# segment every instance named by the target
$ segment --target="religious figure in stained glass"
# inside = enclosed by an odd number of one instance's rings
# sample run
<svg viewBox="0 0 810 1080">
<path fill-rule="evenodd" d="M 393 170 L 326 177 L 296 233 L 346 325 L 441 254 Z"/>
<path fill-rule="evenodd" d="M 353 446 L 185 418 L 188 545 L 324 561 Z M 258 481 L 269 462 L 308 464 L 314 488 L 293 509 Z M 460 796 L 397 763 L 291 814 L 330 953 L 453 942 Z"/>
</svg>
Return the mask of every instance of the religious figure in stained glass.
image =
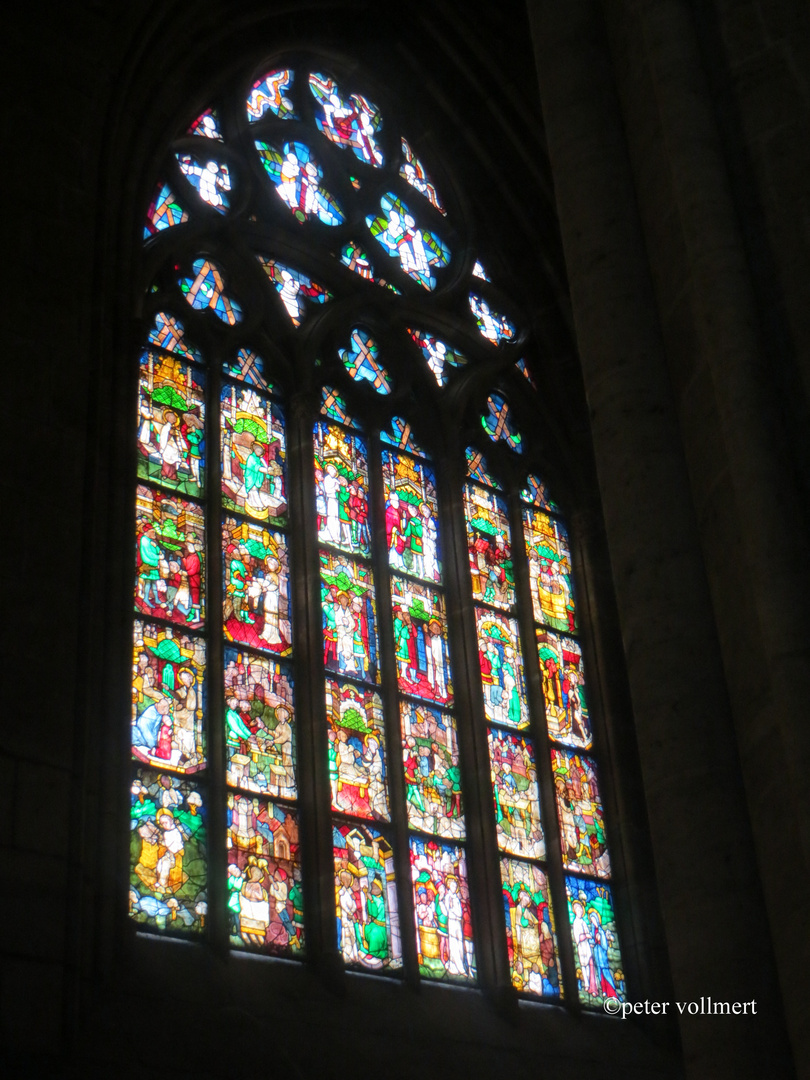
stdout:
<svg viewBox="0 0 810 1080">
<path fill-rule="evenodd" d="M 412 837 L 410 841 L 411 870 L 413 886 L 419 973 L 428 978 L 455 981 L 473 981 L 476 976 L 465 852 L 460 846 Z"/>
<path fill-rule="evenodd" d="M 194 121 L 189 129 L 189 134 L 208 138 L 223 141 L 223 137 L 220 130 L 220 122 L 216 110 L 209 109 L 204 112 Z"/>
<path fill-rule="evenodd" d="M 359 160 L 379 168 L 383 163 L 383 155 L 375 139 L 375 134 L 382 126 L 382 117 L 379 109 L 361 95 L 352 95 L 347 99 L 343 98 L 334 79 L 314 72 L 309 79 L 310 89 L 320 107 L 320 115 L 316 115 L 316 125 L 323 134 L 338 146 L 349 148 Z"/>
<path fill-rule="evenodd" d="M 503 851 L 531 858 L 544 858 L 545 848 L 540 818 L 538 785 L 533 745 L 529 740 L 491 728 L 488 733 L 489 748 L 499 848 Z"/>
<path fill-rule="evenodd" d="M 424 358 L 438 385 L 443 387 L 449 381 L 450 373 L 449 369 L 463 367 L 467 362 L 467 358 L 455 349 L 433 335 L 419 330 L 409 329 L 408 332 L 414 341 L 420 348 Z"/>
<path fill-rule="evenodd" d="M 196 772 L 205 764 L 203 726 L 205 707 L 205 649 L 203 641 L 178 632 L 171 628 L 136 620 L 134 628 L 132 695 L 132 752 L 134 758 L 156 767 L 187 774 Z"/>
<path fill-rule="evenodd" d="M 433 589 L 392 575 L 391 582 L 393 623 L 399 688 L 403 692 L 445 705 L 452 704 L 453 692 L 450 674 L 444 597 Z"/>
<path fill-rule="evenodd" d="M 135 772 L 131 790 L 131 824 L 129 905 L 131 918 L 148 928 L 171 929 L 175 932 L 198 933 L 204 928 L 207 911 L 207 863 L 206 832 L 202 798 L 198 787 L 189 780 L 138 767 Z"/>
<path fill-rule="evenodd" d="M 227 646 L 224 650 L 224 714 L 228 763 L 227 776 L 229 784 L 261 794 L 291 798 L 296 796 L 295 763 L 295 731 L 292 672 L 288 664 L 264 657 L 254 656 Z"/>
<path fill-rule="evenodd" d="M 288 656 L 291 649 L 289 574 L 287 546 L 285 535 L 250 523 L 226 517 L 223 523 L 223 630 L 228 640 L 267 652 Z"/>
<path fill-rule="evenodd" d="M 476 621 L 478 630 L 479 660 L 485 713 L 488 720 L 515 728 L 522 728 L 528 726 L 529 718 L 524 683 L 523 664 L 517 623 L 514 619 L 480 608 L 476 608 Z"/>
<path fill-rule="evenodd" d="M 136 573 L 135 608 L 147 616 L 163 618 L 190 627 L 201 627 L 204 618 L 203 603 L 204 518 L 201 506 L 139 484 L 136 497 Z"/>
<path fill-rule="evenodd" d="M 576 632 L 576 618 L 571 576 L 571 557 L 566 528 L 557 519 L 542 511 L 524 507 L 523 512 L 524 533 L 532 590 L 532 600 L 535 620 L 558 630 Z"/>
<path fill-rule="evenodd" d="M 507 925 L 507 936 L 512 983 L 517 990 L 538 997 L 559 997 L 561 992 L 559 970 L 556 953 L 556 942 L 547 877 L 540 867 L 513 859 L 501 858 L 501 869 Z"/>
<path fill-rule="evenodd" d="M 198 193 L 201 199 L 220 213 L 225 213 L 230 205 L 227 193 L 231 191 L 231 177 L 227 164 L 210 159 L 203 164 L 191 155 L 178 153 L 176 156 L 181 170 Z"/>
<path fill-rule="evenodd" d="M 324 663 L 328 670 L 373 682 L 378 680 L 376 622 L 373 580 L 371 572 L 364 564 L 323 550 L 320 555 L 324 654 Z"/>
<path fill-rule="evenodd" d="M 401 144 L 404 161 L 400 168 L 400 175 L 421 194 L 441 213 L 446 216 L 446 211 L 442 205 L 434 185 L 429 179 L 421 162 L 414 154 L 408 142 L 402 137 Z"/>
<path fill-rule="evenodd" d="M 332 788 L 332 808 L 366 818 L 387 819 L 389 815 L 384 745 L 382 704 L 379 695 L 370 689 L 357 687 L 350 683 L 329 679 L 326 683 L 326 709 L 329 728 L 329 759 Z"/>
<path fill-rule="evenodd" d="M 601 799 L 593 760 L 581 754 L 562 749 L 552 748 L 552 764 L 560 825 L 562 851 L 564 864 L 568 869 L 580 870 L 604 879 L 610 877 L 610 862 L 606 839 Z"/>
<path fill-rule="evenodd" d="M 470 308 L 475 318 L 476 324 L 482 336 L 492 343 L 497 345 L 502 341 L 507 341 L 515 336 L 516 330 L 514 324 L 503 315 L 491 308 L 487 300 L 472 292 L 469 297 Z"/>
<path fill-rule="evenodd" d="M 441 580 L 438 539 L 438 513 L 435 478 L 432 468 L 422 461 L 384 449 L 382 453 L 382 468 L 386 499 L 385 508 L 386 537 L 390 567 L 435 583 Z"/>
<path fill-rule="evenodd" d="M 611 890 L 601 883 L 567 876 L 566 883 L 572 939 L 574 948 L 580 1001 L 585 1005 L 603 1004 L 607 999 L 625 1000 L 624 978 L 613 909 Z"/>
<path fill-rule="evenodd" d="M 455 722 L 452 715 L 419 703 L 402 700 L 401 708 L 403 768 L 405 777 L 408 820 L 412 828 L 454 839 L 463 839 L 465 831 L 461 791 L 461 779 Z"/>
<path fill-rule="evenodd" d="M 261 396 L 254 389 L 244 386 L 224 385 L 221 398 L 222 456 L 222 485 L 223 501 L 226 506 L 255 518 L 275 524 L 283 524 L 286 519 L 287 503 L 284 470 L 286 447 L 283 414 L 278 404 Z"/>
<path fill-rule="evenodd" d="M 203 493 L 204 472 L 205 386 L 203 375 L 190 365 L 170 356 L 149 350 L 142 356 L 139 390 L 137 447 L 138 451 L 138 475 L 184 494 L 198 496 Z"/>
<path fill-rule="evenodd" d="M 334 198 L 322 185 L 323 171 L 308 146 L 299 142 L 284 143 L 280 150 L 268 143 L 259 140 L 255 143 L 263 167 L 272 181 L 279 196 L 288 206 L 298 221 L 302 222 L 314 217 L 326 225 L 333 226 L 341 224 L 346 217 Z"/>
<path fill-rule="evenodd" d="M 443 267 L 449 263 L 450 251 L 436 233 L 419 227 L 407 205 L 393 193 L 389 192 L 380 199 L 382 215 L 367 215 L 366 222 L 372 235 L 390 256 L 399 259 L 401 270 L 428 290 L 436 288 L 436 279 L 430 268 L 434 266 Z"/>
<path fill-rule="evenodd" d="M 573 638 L 564 637 L 544 628 L 537 628 L 537 639 L 546 715 L 549 733 L 557 741 L 585 748 L 591 746 L 591 736 L 581 648 Z"/>
<path fill-rule="evenodd" d="M 386 836 L 370 826 L 337 821 L 333 827 L 333 844 L 335 875 L 335 892 L 338 927 L 338 945 L 345 963 L 374 970 L 395 969 L 402 966 L 402 953 L 394 870 L 393 848 Z"/>
<path fill-rule="evenodd" d="M 303 911 L 297 813 L 288 807 L 255 797 L 229 793 L 227 801 L 228 857 L 227 881 L 231 944 L 284 955 L 300 951 L 303 946 Z"/>
<path fill-rule="evenodd" d="M 515 602 L 515 585 L 511 549 L 511 532 L 506 501 L 497 494 L 477 485 L 467 484 L 464 491 L 469 556 L 473 595 L 476 600 L 507 610 L 511 609 Z"/>
<path fill-rule="evenodd" d="M 319 422 L 315 425 L 314 436 L 317 524 L 319 541 L 361 555 L 369 555 L 367 447 L 364 438 L 337 426 Z"/>
<path fill-rule="evenodd" d="M 295 327 L 299 326 L 306 314 L 307 308 L 306 302 L 323 304 L 332 297 L 331 293 L 302 273 L 288 266 L 283 265 L 272 259 L 262 256 L 257 256 L 280 298 L 286 312 Z"/>
</svg>

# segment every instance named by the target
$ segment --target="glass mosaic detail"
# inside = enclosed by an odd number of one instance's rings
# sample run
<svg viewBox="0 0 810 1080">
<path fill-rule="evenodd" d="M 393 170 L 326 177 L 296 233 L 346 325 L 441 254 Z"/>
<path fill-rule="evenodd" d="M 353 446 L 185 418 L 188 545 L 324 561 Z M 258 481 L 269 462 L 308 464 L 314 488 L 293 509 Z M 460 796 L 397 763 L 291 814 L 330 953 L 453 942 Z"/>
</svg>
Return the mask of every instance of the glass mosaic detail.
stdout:
<svg viewBox="0 0 810 1080">
<path fill-rule="evenodd" d="M 267 381 L 264 374 L 265 368 L 265 361 L 251 350 L 243 348 L 238 351 L 234 360 L 230 362 L 224 361 L 222 367 L 223 373 L 227 376 L 250 384 L 261 390 L 269 392 L 275 388 Z"/>
<path fill-rule="evenodd" d="M 148 208 L 146 224 L 144 228 L 144 240 L 158 232 L 183 223 L 188 220 L 188 213 L 180 204 L 169 185 L 165 184 L 159 185 Z"/>
<path fill-rule="evenodd" d="M 501 485 L 495 476 L 490 473 L 487 461 L 484 455 L 480 452 L 470 447 L 467 447 L 465 453 L 467 468 L 467 475 L 473 479 L 502 491 Z"/>
<path fill-rule="evenodd" d="M 511 449 L 522 453 L 522 438 L 512 418 L 510 409 L 503 397 L 499 394 L 493 393 L 487 398 L 487 409 L 481 419 L 482 426 L 491 439 L 496 442 L 504 440 Z"/>
<path fill-rule="evenodd" d="M 490 761 L 496 816 L 496 826 L 499 849 L 512 854 L 540 860 L 546 854 L 540 815 L 537 775 L 533 744 L 527 739 L 491 728 L 488 733 Z"/>
<path fill-rule="evenodd" d="M 415 455 L 426 459 L 430 456 L 416 441 L 413 437 L 410 425 L 405 418 L 394 416 L 386 427 L 380 430 L 380 437 L 382 441 L 397 448 L 406 450 Z"/>
<path fill-rule="evenodd" d="M 286 312 L 295 327 L 299 326 L 307 312 L 307 302 L 321 304 L 332 298 L 333 294 L 303 274 L 274 260 L 258 255 L 259 261 L 280 298 Z"/>
<path fill-rule="evenodd" d="M 185 331 L 183 323 L 174 317 L 166 313 L 158 313 L 155 317 L 155 325 L 149 332 L 148 339 L 150 343 L 167 351 L 173 352 L 190 360 L 202 362 L 202 354 L 185 339 Z"/>
<path fill-rule="evenodd" d="M 382 117 L 378 108 L 361 95 L 352 95 L 347 99 L 342 96 L 334 79 L 314 72 L 309 78 L 310 89 L 320 108 L 315 117 L 317 129 L 338 146 L 351 149 L 357 159 L 375 167 L 383 165 L 383 154 L 376 141 L 375 135 L 382 127 Z"/>
<path fill-rule="evenodd" d="M 465 833 L 457 737 L 454 719 L 451 715 L 420 703 L 401 701 L 402 749 L 408 819 L 411 828 L 453 839 L 464 839 Z"/>
<path fill-rule="evenodd" d="M 428 290 L 435 289 L 436 279 L 430 267 L 445 267 L 450 261 L 450 251 L 436 233 L 418 227 L 408 207 L 394 193 L 388 192 L 380 200 L 382 215 L 370 215 L 365 218 L 372 235 L 390 256 L 399 259 L 401 270 Z"/>
<path fill-rule="evenodd" d="M 476 261 L 473 268 L 473 275 L 478 278 L 485 281 L 490 282 L 491 279 L 484 269 L 480 261 Z"/>
<path fill-rule="evenodd" d="M 501 341 L 508 341 L 516 335 L 516 329 L 513 323 L 505 316 L 491 309 L 487 301 L 476 293 L 471 293 L 469 297 L 470 308 L 475 318 L 476 324 L 482 336 L 497 346 Z"/>
<path fill-rule="evenodd" d="M 551 756 L 561 833 L 561 841 L 564 865 L 567 869 L 579 870 L 604 879 L 610 877 L 610 863 L 606 840 L 602 806 L 594 762 L 584 755 L 552 747 Z"/>
<path fill-rule="evenodd" d="M 338 421 L 348 426 L 354 426 L 354 420 L 349 414 L 347 405 L 343 397 L 333 388 L 325 387 L 322 392 L 322 397 L 321 414 Z"/>
<path fill-rule="evenodd" d="M 201 199 L 220 213 L 224 214 L 230 206 L 228 193 L 232 190 L 231 176 L 227 164 L 218 162 L 212 159 L 204 163 L 191 155 L 178 153 L 176 155 L 181 170 L 198 193 Z"/>
<path fill-rule="evenodd" d="M 195 277 L 178 279 L 181 289 L 188 303 L 196 310 L 210 310 L 224 323 L 233 326 L 242 319 L 241 306 L 232 298 L 226 295 L 221 271 L 217 264 L 208 259 L 196 259 L 192 267 Z"/>
<path fill-rule="evenodd" d="M 157 768 L 187 774 L 197 772 L 205 763 L 204 729 L 205 701 L 205 647 L 203 641 L 178 632 L 171 628 L 136 620 L 134 626 L 132 693 L 132 757 Z"/>
<path fill-rule="evenodd" d="M 368 381 L 379 394 L 389 394 L 391 390 L 391 380 L 384 368 L 378 361 L 379 349 L 368 333 L 360 328 L 354 328 L 351 332 L 349 348 L 338 350 L 340 358 L 351 377 L 357 382 Z"/>
<path fill-rule="evenodd" d="M 376 619 L 373 579 L 370 568 L 344 556 L 322 551 L 320 555 L 324 649 L 324 662 L 327 670 L 372 682 L 378 681 Z"/>
<path fill-rule="evenodd" d="M 538 997 L 561 997 L 561 990 L 556 938 L 547 877 L 539 867 L 507 858 L 501 858 L 501 867 L 507 934 L 507 942 L 512 983 L 518 991 Z"/>
<path fill-rule="evenodd" d="M 397 293 L 400 291 L 393 285 L 377 275 L 370 258 L 362 247 L 351 241 L 343 246 L 340 256 L 341 263 L 364 279 L 375 283 Z"/>
<path fill-rule="evenodd" d="M 287 512 L 287 498 L 285 478 L 286 445 L 283 412 L 277 403 L 260 396 L 255 390 L 246 386 L 225 385 L 221 393 L 222 483 L 223 502 L 225 506 L 260 520 L 279 525 L 285 523 Z"/>
<path fill-rule="evenodd" d="M 283 656 L 291 652 L 289 574 L 287 544 L 284 535 L 256 524 L 225 517 L 222 528 L 224 581 L 223 628 L 226 638 L 230 641 Z"/>
<path fill-rule="evenodd" d="M 518 370 L 524 377 L 532 388 L 536 390 L 536 384 L 532 376 L 524 359 L 517 360 L 516 366 Z"/>
<path fill-rule="evenodd" d="M 544 628 L 537 628 L 538 655 L 542 679 L 546 718 L 549 735 L 556 741 L 586 749 L 590 747 L 592 741 L 585 687 L 582 653 L 579 644 L 572 638 L 564 637 Z"/>
<path fill-rule="evenodd" d="M 326 682 L 326 714 L 328 726 L 329 767 L 332 792 L 332 809 L 364 818 L 389 819 L 387 791 L 387 764 L 385 759 L 382 703 L 378 693 L 366 687 L 361 687 L 329 678 Z"/>
<path fill-rule="evenodd" d="M 227 881 L 230 942 L 233 947 L 254 949 L 282 955 L 298 954 L 304 946 L 303 900 L 301 882 L 298 817 L 294 810 L 262 799 L 229 793 L 227 801 L 227 830 L 228 858 Z"/>
<path fill-rule="evenodd" d="M 507 505 L 504 499 L 490 490 L 468 483 L 464 489 L 464 503 L 472 587 L 474 599 L 504 609 L 509 609 L 515 604 L 515 583 L 511 549 L 511 534 Z"/>
<path fill-rule="evenodd" d="M 272 181 L 279 196 L 286 204 L 300 223 L 314 217 L 326 225 L 334 226 L 342 223 L 345 216 L 334 197 L 322 187 L 323 171 L 306 145 L 297 141 L 283 144 L 281 151 L 269 144 L 258 139 L 255 143 L 263 167 Z"/>
<path fill-rule="evenodd" d="M 295 728 L 292 673 L 289 665 L 275 660 L 248 654 L 226 646 L 224 650 L 224 711 L 227 759 L 227 781 L 229 785 L 265 795 L 295 798 L 297 793 L 295 774 Z"/>
<path fill-rule="evenodd" d="M 220 130 L 220 123 L 217 111 L 213 109 L 209 109 L 204 112 L 194 121 L 189 129 L 189 134 L 208 138 L 223 141 L 223 137 Z"/>
<path fill-rule="evenodd" d="M 474 981 L 476 976 L 465 852 L 460 846 L 412 837 L 410 841 L 411 870 L 413 885 L 417 951 L 420 975 L 429 978 L 453 981 Z"/>
<path fill-rule="evenodd" d="M 520 496 L 522 501 L 552 512 L 559 512 L 559 507 L 550 497 L 547 485 L 538 477 L 530 474 L 527 478 L 526 485 L 521 491 Z"/>
<path fill-rule="evenodd" d="M 602 1007 L 607 999 L 626 1000 L 626 989 L 610 888 L 604 884 L 572 877 L 566 877 L 566 890 L 580 1002 L 586 1006 Z"/>
<path fill-rule="evenodd" d="M 335 873 L 335 892 L 339 951 L 348 966 L 360 966 L 372 970 L 395 970 L 403 964 L 392 846 L 386 836 L 370 826 L 338 821 L 333 824 L 333 846 Z"/>
<path fill-rule="evenodd" d="M 434 472 L 425 462 L 383 448 L 382 455 L 382 470 L 385 494 L 385 521 L 389 560 L 389 564 L 393 569 L 403 571 L 421 579 L 438 583 L 442 580 L 438 538 L 438 510 Z"/>
<path fill-rule="evenodd" d="M 137 446 L 137 476 L 185 494 L 197 496 L 202 495 L 204 480 L 204 377 L 188 364 L 168 355 L 151 352 L 142 354 L 140 369 Z"/>
<path fill-rule="evenodd" d="M 320 542 L 332 545 L 354 554 L 368 555 L 370 551 L 368 493 L 367 447 L 364 439 L 333 424 L 318 422 L 314 430 L 314 455 L 318 538 Z"/>
<path fill-rule="evenodd" d="M 268 110 L 281 119 L 288 119 L 294 116 L 293 106 L 289 96 L 293 82 L 293 73 L 288 69 L 281 69 L 270 73 L 254 83 L 246 103 L 248 118 L 251 123 L 262 118 Z"/>
<path fill-rule="evenodd" d="M 418 330 L 409 329 L 408 333 L 419 347 L 430 370 L 439 386 L 445 386 L 451 377 L 448 368 L 459 368 L 467 364 L 467 358 L 434 336 Z"/>
<path fill-rule="evenodd" d="M 131 789 L 131 827 L 129 905 L 130 916 L 142 929 L 166 931 L 176 934 L 198 934 L 203 931 L 208 910 L 207 897 L 207 854 L 204 800 L 197 785 L 190 780 L 147 769 L 136 768 Z"/>
<path fill-rule="evenodd" d="M 524 536 L 531 583 L 533 610 L 535 620 L 558 630 L 576 632 L 576 617 L 571 575 L 571 555 L 566 528 L 559 521 L 540 510 L 524 508 L 523 513 Z"/>
<path fill-rule="evenodd" d="M 517 622 L 503 615 L 476 607 L 476 622 L 478 635 L 479 657 L 485 713 L 489 721 L 515 728 L 524 728 L 529 724 L 529 718 L 524 681 L 523 666 Z"/>
<path fill-rule="evenodd" d="M 449 661 L 445 607 L 443 597 L 430 587 L 392 575 L 391 580 L 391 595 L 398 684 L 402 692 L 444 705 L 452 705 L 453 691 Z"/>
<path fill-rule="evenodd" d="M 136 492 L 136 564 L 135 609 L 145 615 L 168 620 L 187 627 L 202 627 L 204 618 L 204 517 L 202 507 L 173 495 L 139 485 Z"/>
<path fill-rule="evenodd" d="M 404 161 L 400 168 L 400 175 L 414 188 L 421 194 L 441 213 L 446 216 L 446 212 L 440 200 L 435 187 L 429 179 L 421 162 L 414 154 L 408 142 L 402 137 L 401 144 Z"/>
</svg>

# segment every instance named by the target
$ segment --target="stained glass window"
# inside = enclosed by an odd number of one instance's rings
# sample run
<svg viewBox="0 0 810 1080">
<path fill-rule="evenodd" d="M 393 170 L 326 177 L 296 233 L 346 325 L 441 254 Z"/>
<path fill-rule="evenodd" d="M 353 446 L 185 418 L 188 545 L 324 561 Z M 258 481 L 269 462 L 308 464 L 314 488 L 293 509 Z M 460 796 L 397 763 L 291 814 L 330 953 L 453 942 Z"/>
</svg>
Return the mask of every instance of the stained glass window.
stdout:
<svg viewBox="0 0 810 1080">
<path fill-rule="evenodd" d="M 576 540 L 549 491 L 534 435 L 521 419 L 540 412 L 536 378 L 543 372 L 518 309 L 472 253 L 478 250 L 456 216 L 455 180 L 382 104 L 388 97 L 351 70 L 332 70 L 300 57 L 264 64 L 186 119 L 155 176 L 142 224 L 150 266 L 137 367 L 134 476 L 135 548 L 131 649 L 131 788 L 129 913 L 135 928 L 288 959 L 333 957 L 345 969 L 494 989 L 577 1008 L 626 995 L 614 893 L 610 817 L 575 569 Z"/>
</svg>

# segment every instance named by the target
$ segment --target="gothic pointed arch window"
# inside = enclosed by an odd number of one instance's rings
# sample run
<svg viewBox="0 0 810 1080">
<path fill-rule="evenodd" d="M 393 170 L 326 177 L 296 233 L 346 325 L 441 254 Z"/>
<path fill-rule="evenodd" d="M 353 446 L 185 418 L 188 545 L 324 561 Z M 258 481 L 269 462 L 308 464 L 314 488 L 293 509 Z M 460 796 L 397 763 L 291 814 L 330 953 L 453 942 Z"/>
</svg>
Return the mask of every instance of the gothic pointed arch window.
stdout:
<svg viewBox="0 0 810 1080">
<path fill-rule="evenodd" d="M 613 906 L 610 859 L 581 628 L 583 617 L 564 514 L 547 488 L 532 426 L 540 409 L 525 318 L 482 266 L 449 162 L 424 154 L 395 105 L 351 67 L 296 53 L 252 70 L 191 117 L 166 152 L 143 223 L 145 282 L 135 445 L 136 557 L 132 648 L 130 912 L 134 928 L 299 961 L 337 955 L 346 969 L 487 988 L 509 985 L 526 997 L 591 1008 L 627 994 Z"/>
</svg>

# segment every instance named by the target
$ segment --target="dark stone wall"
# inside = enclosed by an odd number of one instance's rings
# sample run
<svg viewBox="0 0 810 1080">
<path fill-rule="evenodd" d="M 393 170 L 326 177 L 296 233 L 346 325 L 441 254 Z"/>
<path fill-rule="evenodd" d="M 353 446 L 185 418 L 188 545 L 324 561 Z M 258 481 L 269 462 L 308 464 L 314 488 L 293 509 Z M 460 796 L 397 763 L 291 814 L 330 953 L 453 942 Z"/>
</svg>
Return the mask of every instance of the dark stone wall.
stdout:
<svg viewBox="0 0 810 1080">
<path fill-rule="evenodd" d="M 783 0 L 689 4 L 677 0 L 504 4 L 470 19 L 467 5 L 409 5 L 408 17 L 379 4 L 178 4 L 89 2 L 18 14 L 8 62 L 6 230 L 11 239 L 4 406 L 3 719 L 0 735 L 1 896 L 0 1034 L 17 1076 L 134 1076 L 157 1067 L 178 1076 L 233 1077 L 276 1069 L 292 1077 L 331 1076 L 371 1067 L 381 1075 L 503 1076 L 510 1070 L 542 1070 L 548 1077 L 800 1076 L 810 1060 L 807 1025 L 808 761 L 807 497 L 810 478 L 807 164 L 810 153 L 810 28 L 805 7 Z M 120 824 L 126 798 L 126 688 L 129 578 L 127 476 L 134 328 L 142 286 L 139 219 L 163 145 L 212 83 L 277 43 L 320 35 L 325 47 L 356 47 L 361 64 L 435 67 L 413 95 L 427 137 L 448 154 L 479 164 L 465 176 L 471 208 L 488 207 L 477 233 L 483 251 L 503 231 L 514 237 L 495 272 L 506 274 L 543 347 L 562 478 L 576 495 L 586 578 L 596 600 L 592 636 L 607 732 L 623 937 L 640 998 L 759 1000 L 755 1018 L 615 1021 L 526 1004 L 511 1012 L 479 995 L 440 987 L 407 988 L 364 976 L 342 980 L 299 965 L 222 957 L 175 943 L 131 938 L 121 916 Z"/>
</svg>

